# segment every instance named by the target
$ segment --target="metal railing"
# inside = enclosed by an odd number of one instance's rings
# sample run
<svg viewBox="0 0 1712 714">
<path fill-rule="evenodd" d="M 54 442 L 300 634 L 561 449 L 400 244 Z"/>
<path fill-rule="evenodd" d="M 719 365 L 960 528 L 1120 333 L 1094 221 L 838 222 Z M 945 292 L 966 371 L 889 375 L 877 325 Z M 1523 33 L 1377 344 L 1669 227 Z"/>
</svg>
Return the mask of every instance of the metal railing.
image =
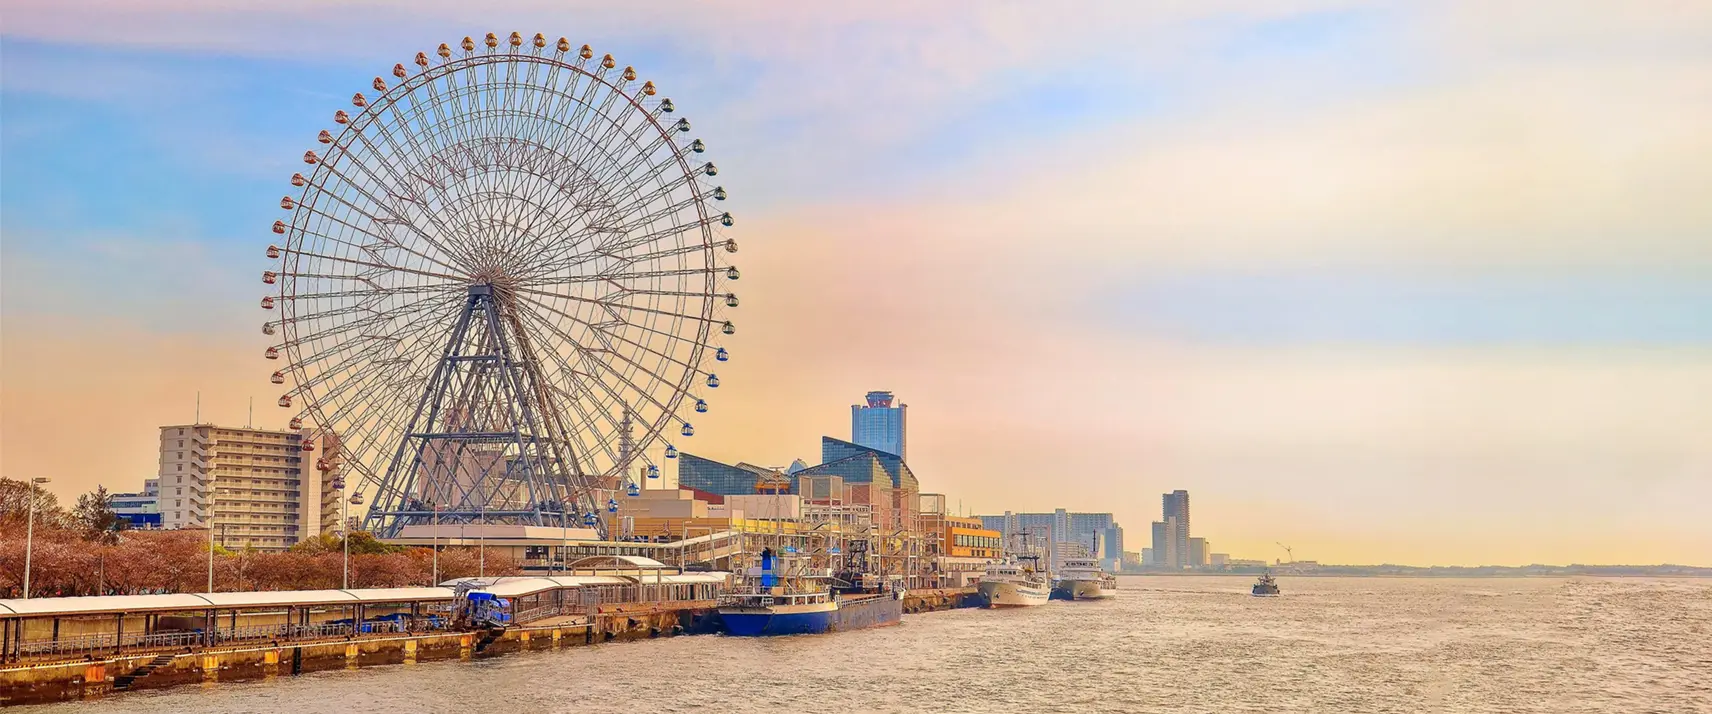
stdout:
<svg viewBox="0 0 1712 714">
<path fill-rule="evenodd" d="M 115 647 L 115 638 L 114 634 L 98 633 L 43 641 L 23 642 L 18 645 L 18 653 L 22 656 L 51 656 L 70 655 L 98 650 L 111 649 Z"/>
<path fill-rule="evenodd" d="M 175 649 L 197 645 L 202 643 L 204 639 L 203 633 L 195 631 L 173 631 L 171 632 L 159 632 L 142 636 L 137 639 L 134 644 L 127 643 L 127 647 L 135 647 L 141 649 Z"/>
<path fill-rule="evenodd" d="M 516 612 L 513 617 L 513 622 L 517 624 L 523 624 L 562 614 L 562 608 L 554 603 Z"/>
</svg>

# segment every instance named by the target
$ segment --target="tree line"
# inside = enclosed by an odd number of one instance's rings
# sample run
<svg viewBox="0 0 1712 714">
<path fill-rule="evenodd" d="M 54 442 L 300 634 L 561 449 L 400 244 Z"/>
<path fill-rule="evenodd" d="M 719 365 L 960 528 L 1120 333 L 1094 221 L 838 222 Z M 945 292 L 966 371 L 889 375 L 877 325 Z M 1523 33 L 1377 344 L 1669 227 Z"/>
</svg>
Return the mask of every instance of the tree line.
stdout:
<svg viewBox="0 0 1712 714">
<path fill-rule="evenodd" d="M 22 597 L 30 510 L 34 504 L 31 580 L 31 597 L 207 592 L 209 541 L 206 530 L 134 530 L 111 508 L 111 497 L 104 488 L 80 496 L 70 510 L 61 507 L 55 495 L 29 482 L 0 478 L 0 599 Z M 336 535 L 325 534 L 302 541 L 286 552 L 261 552 L 214 547 L 214 589 L 220 591 L 336 589 L 343 585 L 344 541 Z M 388 545 L 361 531 L 350 534 L 350 587 L 359 588 L 425 586 L 433 580 L 434 558 L 431 549 Z M 486 552 L 484 569 L 477 548 L 442 548 L 438 563 L 440 580 L 478 575 L 513 575 L 520 572 L 516 562 L 502 551 Z"/>
</svg>

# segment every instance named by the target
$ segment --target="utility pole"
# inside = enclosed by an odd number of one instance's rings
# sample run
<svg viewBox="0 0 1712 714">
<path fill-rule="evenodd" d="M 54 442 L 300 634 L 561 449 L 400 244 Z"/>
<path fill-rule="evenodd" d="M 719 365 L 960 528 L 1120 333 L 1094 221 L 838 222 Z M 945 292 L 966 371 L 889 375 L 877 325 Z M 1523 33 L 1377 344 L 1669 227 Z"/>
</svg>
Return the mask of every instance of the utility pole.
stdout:
<svg viewBox="0 0 1712 714">
<path fill-rule="evenodd" d="M 210 497 L 209 510 L 205 522 L 208 532 L 207 592 L 214 593 L 214 554 L 215 542 L 212 503 L 212 497 Z"/>
<path fill-rule="evenodd" d="M 29 480 L 28 487 L 26 493 L 28 500 L 28 516 L 26 546 L 26 559 L 23 583 L 23 599 L 29 599 L 31 590 L 31 575 L 33 551 L 33 525 L 36 497 L 36 492 L 42 484 L 50 483 L 50 479 L 46 477 L 36 477 Z"/>
</svg>

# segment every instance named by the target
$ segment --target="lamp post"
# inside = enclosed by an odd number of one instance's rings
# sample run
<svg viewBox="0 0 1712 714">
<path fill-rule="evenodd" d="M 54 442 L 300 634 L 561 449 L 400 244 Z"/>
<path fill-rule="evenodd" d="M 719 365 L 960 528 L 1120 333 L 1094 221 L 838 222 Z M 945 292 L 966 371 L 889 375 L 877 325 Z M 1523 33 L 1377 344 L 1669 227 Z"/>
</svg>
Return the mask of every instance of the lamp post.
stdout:
<svg viewBox="0 0 1712 714">
<path fill-rule="evenodd" d="M 430 587 L 437 586 L 439 582 L 438 571 L 438 515 L 441 507 L 437 504 L 431 504 L 433 512 L 432 518 L 433 522 L 432 542 L 433 558 L 432 573 Z"/>
<path fill-rule="evenodd" d="M 41 484 L 49 483 L 50 479 L 46 477 L 34 477 L 29 481 L 26 493 L 28 500 L 27 532 L 26 545 L 26 559 L 23 582 L 23 599 L 29 599 L 31 591 L 31 573 L 33 553 L 33 521 L 37 491 Z"/>
<path fill-rule="evenodd" d="M 341 527 L 343 551 L 343 582 L 342 589 L 349 589 L 349 541 L 350 535 L 348 515 L 348 506 L 349 502 L 345 495 L 344 482 L 342 478 L 337 483 L 339 488 L 341 508 Z"/>
<path fill-rule="evenodd" d="M 208 532 L 207 590 L 210 594 L 214 592 L 214 554 L 215 542 L 212 503 L 212 498 L 210 495 L 209 510 L 205 522 Z"/>
</svg>

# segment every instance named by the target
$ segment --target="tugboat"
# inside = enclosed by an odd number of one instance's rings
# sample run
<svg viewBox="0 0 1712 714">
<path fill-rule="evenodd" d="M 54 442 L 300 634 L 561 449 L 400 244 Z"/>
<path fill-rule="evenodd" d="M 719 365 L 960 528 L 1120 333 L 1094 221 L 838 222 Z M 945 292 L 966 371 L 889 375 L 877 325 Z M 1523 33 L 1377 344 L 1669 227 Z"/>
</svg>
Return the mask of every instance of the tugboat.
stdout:
<svg viewBox="0 0 1712 714">
<path fill-rule="evenodd" d="M 1064 560 L 1059 577 L 1056 581 L 1052 593 L 1052 598 L 1063 600 L 1080 600 L 1115 598 L 1118 587 L 1117 578 L 1101 569 L 1097 560 L 1089 558 L 1072 558 Z"/>
<path fill-rule="evenodd" d="M 1275 580 L 1268 569 L 1261 575 L 1259 579 L 1251 588 L 1251 594 L 1258 597 L 1269 596 L 1278 596 L 1280 592 Z"/>
<path fill-rule="evenodd" d="M 734 636 L 765 636 L 824 633 L 898 624 L 901 620 L 904 592 L 902 588 L 881 586 L 877 592 L 839 592 L 827 587 L 826 579 L 790 572 L 769 548 L 762 551 L 757 576 L 748 578 L 745 588 L 722 597 L 718 609 L 727 634 Z"/>
</svg>

